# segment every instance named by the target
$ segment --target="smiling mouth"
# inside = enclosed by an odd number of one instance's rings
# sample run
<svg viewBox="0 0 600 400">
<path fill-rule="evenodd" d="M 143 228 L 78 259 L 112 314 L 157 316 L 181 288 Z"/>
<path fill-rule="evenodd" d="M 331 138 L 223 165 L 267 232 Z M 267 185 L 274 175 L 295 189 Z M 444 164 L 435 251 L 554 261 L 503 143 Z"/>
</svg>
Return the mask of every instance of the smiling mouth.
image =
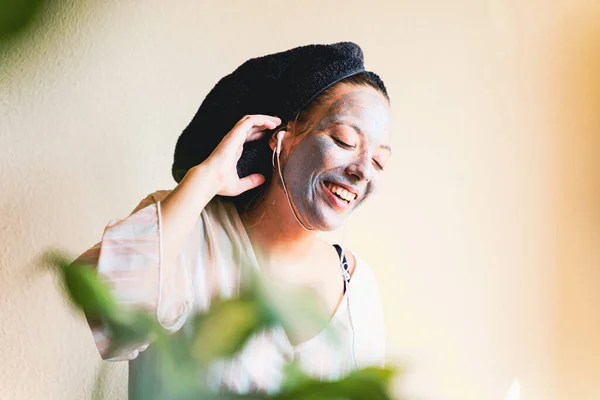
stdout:
<svg viewBox="0 0 600 400">
<path fill-rule="evenodd" d="M 347 204 L 349 204 L 355 201 L 357 197 L 356 193 L 351 192 L 344 188 L 332 182 L 324 182 L 326 188 L 335 196 L 341 201 Z"/>
</svg>

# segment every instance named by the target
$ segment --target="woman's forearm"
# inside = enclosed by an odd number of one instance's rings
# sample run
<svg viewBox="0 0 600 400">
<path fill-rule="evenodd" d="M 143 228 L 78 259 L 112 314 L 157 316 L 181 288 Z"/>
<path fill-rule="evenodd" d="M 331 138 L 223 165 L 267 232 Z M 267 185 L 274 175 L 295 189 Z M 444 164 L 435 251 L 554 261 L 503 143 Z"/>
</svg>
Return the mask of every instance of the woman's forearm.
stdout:
<svg viewBox="0 0 600 400">
<path fill-rule="evenodd" d="M 189 170 L 185 176 L 172 192 L 161 201 L 162 227 L 162 260 L 164 265 L 173 265 L 186 239 L 191 232 L 204 208 L 217 192 L 218 176 L 213 171 L 212 164 L 205 162 Z"/>
</svg>

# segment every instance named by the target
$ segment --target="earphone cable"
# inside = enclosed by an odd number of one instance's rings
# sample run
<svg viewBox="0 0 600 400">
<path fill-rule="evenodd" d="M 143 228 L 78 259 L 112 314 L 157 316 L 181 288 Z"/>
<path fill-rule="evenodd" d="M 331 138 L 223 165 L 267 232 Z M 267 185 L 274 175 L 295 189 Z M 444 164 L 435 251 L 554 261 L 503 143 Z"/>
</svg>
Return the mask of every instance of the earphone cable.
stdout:
<svg viewBox="0 0 600 400">
<path fill-rule="evenodd" d="M 277 153 L 277 158 L 278 170 L 281 182 L 288 201 L 289 206 L 295 218 L 302 228 L 307 231 L 314 231 L 306 227 L 300 220 L 297 215 L 291 202 L 290 196 L 289 196 L 284 179 L 282 174 L 281 167 L 279 151 L 275 148 L 273 154 Z M 278 149 L 282 138 L 278 137 Z M 279 132 L 278 135 L 279 137 Z"/>
<path fill-rule="evenodd" d="M 351 295 L 350 280 L 350 275 L 344 266 L 344 242 L 346 233 L 350 218 L 352 214 L 350 213 L 348 217 L 342 234 L 340 263 L 342 274 L 346 287 L 346 300 L 350 327 L 352 332 L 351 349 L 352 360 L 356 369 L 358 369 L 358 365 L 356 360 L 355 347 L 355 331 L 351 313 L 350 300 Z M 273 151 L 272 160 L 273 168 L 275 163 L 275 155 L 277 158 L 277 167 L 280 179 L 290 208 L 296 220 L 304 230 L 309 231 L 313 230 L 305 227 L 296 214 L 291 201 L 283 176 L 281 168 L 280 156 L 281 142 L 284 136 L 279 136 L 279 134 L 284 131 L 275 132 L 278 142 L 277 146 Z"/>
<path fill-rule="evenodd" d="M 344 243 L 348 225 L 349 225 L 349 221 L 352 214 L 350 213 L 346 221 L 344 229 L 342 233 L 342 237 L 340 246 L 341 250 L 340 262 L 341 264 L 342 274 L 346 284 L 346 297 L 347 309 L 349 318 L 349 322 L 352 333 L 351 348 L 351 353 L 353 362 L 356 369 L 358 369 L 358 365 L 356 360 L 355 347 L 355 331 L 352 316 L 350 303 L 351 299 L 351 295 L 350 274 L 348 270 L 344 267 Z"/>
</svg>

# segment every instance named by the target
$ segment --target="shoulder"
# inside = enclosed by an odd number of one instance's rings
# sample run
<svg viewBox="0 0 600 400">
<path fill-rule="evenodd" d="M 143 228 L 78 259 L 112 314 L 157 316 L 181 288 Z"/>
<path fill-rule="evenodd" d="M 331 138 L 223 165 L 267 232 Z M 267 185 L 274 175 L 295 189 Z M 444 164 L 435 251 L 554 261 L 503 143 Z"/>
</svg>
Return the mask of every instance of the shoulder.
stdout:
<svg viewBox="0 0 600 400">
<path fill-rule="evenodd" d="M 375 278 L 373 272 L 370 266 L 366 261 L 362 259 L 349 249 L 344 249 L 344 255 L 348 264 L 349 268 L 353 275 L 357 273 L 361 280 L 365 279 L 373 282 L 374 284 Z"/>
<path fill-rule="evenodd" d="M 356 285 L 361 285 L 366 291 L 378 293 L 377 287 L 378 287 L 375 275 L 369 263 L 362 259 L 358 256 L 350 252 L 352 258 L 354 262 L 355 270 L 354 274 L 356 279 Z"/>
<path fill-rule="evenodd" d="M 155 204 L 164 199 L 172 190 L 158 190 L 149 194 L 143 199 L 139 202 L 137 206 L 133 209 L 132 214 L 152 204 Z"/>
<path fill-rule="evenodd" d="M 150 197 L 154 202 L 162 201 L 165 197 L 173 191 L 171 190 L 158 190 L 156 191 L 151 193 L 146 197 Z"/>
<path fill-rule="evenodd" d="M 351 281 L 351 296 L 355 299 L 351 303 L 355 332 L 356 332 L 357 350 L 356 359 L 360 366 L 367 366 L 372 365 L 381 366 L 385 364 L 385 331 L 383 313 L 383 307 L 375 275 L 369 264 L 355 255 L 353 256 L 356 261 L 356 271 Z"/>
<path fill-rule="evenodd" d="M 216 196 L 207 204 L 203 211 L 204 214 L 215 215 L 221 217 L 228 215 L 231 216 L 236 211 L 234 205 L 222 200 Z M 167 189 L 169 190 L 157 190 L 148 194 L 145 198 L 141 200 L 132 212 L 133 213 L 152 204 L 156 204 L 164 200 L 173 190 Z"/>
<path fill-rule="evenodd" d="M 362 259 L 360 257 L 348 250 L 344 251 L 350 266 L 352 266 L 350 259 L 352 259 L 354 263 L 354 269 L 351 280 L 351 288 L 357 298 L 360 298 L 360 307 L 367 310 L 375 308 L 380 310 L 381 306 L 381 300 L 379 288 L 376 277 L 369 263 Z"/>
<path fill-rule="evenodd" d="M 213 224 L 225 225 L 226 226 L 230 225 L 238 229 L 239 227 L 237 223 L 236 224 L 237 211 L 233 203 L 223 200 L 216 195 L 205 207 L 202 211 L 200 220 L 209 221 Z M 155 205 L 164 200 L 173 190 L 157 190 L 147 195 L 144 199 L 143 198 L 130 214 L 135 213 L 151 205 Z"/>
<path fill-rule="evenodd" d="M 235 206 L 232 202 L 224 200 L 218 196 L 214 196 L 209 202 L 202 211 L 202 218 L 207 222 L 209 221 L 213 224 L 223 225 L 225 227 L 229 227 L 235 230 L 239 230 L 241 222 L 240 221 L 239 215 Z"/>
</svg>

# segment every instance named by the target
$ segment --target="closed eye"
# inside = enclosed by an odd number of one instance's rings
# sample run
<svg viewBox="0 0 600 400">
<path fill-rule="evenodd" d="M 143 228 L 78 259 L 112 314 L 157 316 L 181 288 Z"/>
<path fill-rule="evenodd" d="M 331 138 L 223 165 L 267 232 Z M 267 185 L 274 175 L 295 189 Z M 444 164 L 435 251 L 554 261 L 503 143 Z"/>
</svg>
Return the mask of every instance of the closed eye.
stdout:
<svg viewBox="0 0 600 400">
<path fill-rule="evenodd" d="M 377 160 L 374 159 L 372 160 L 378 170 L 383 171 L 384 168 L 383 167 Z"/>
<path fill-rule="evenodd" d="M 349 144 L 345 142 L 334 137 L 333 136 L 333 140 L 340 146 L 347 149 L 353 149 L 357 146 Z"/>
</svg>

